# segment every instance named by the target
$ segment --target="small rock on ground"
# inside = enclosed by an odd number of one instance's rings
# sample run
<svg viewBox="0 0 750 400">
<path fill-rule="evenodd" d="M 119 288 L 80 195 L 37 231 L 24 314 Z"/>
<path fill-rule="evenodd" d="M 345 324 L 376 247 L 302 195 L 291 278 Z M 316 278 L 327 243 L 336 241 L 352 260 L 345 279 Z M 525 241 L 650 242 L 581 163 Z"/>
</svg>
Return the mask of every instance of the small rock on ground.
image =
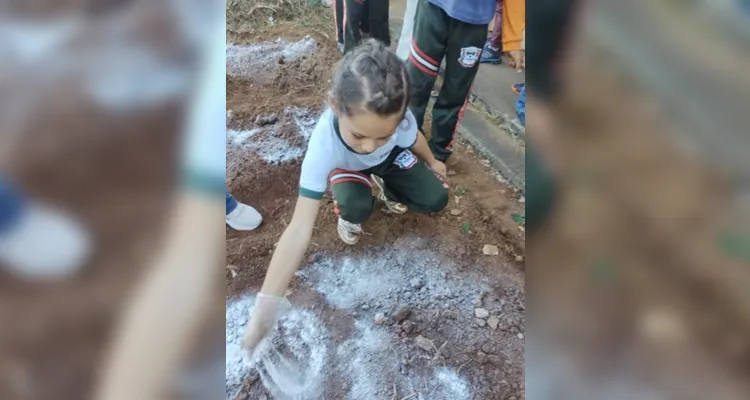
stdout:
<svg viewBox="0 0 750 400">
<path fill-rule="evenodd" d="M 434 345 L 431 340 L 427 339 L 420 335 L 415 340 L 415 344 L 422 349 L 426 351 L 430 352 L 434 350 Z"/>
<path fill-rule="evenodd" d="M 496 256 L 499 255 L 499 249 L 497 246 L 493 245 L 484 245 L 483 250 L 483 254 L 488 255 Z"/>
<path fill-rule="evenodd" d="M 411 314 L 411 309 L 407 308 L 401 308 L 394 314 L 394 318 L 398 323 L 402 322 L 408 318 Z"/>
<path fill-rule="evenodd" d="M 270 114 L 266 115 L 260 115 L 256 118 L 255 123 L 258 125 L 262 126 L 274 124 L 279 120 L 278 116 L 274 114 Z"/>
<path fill-rule="evenodd" d="M 486 309 L 482 308 L 476 308 L 475 310 L 475 314 L 477 318 L 486 318 L 491 314 Z"/>
<path fill-rule="evenodd" d="M 375 316 L 375 324 L 379 325 L 383 325 L 386 321 L 385 315 L 382 313 L 377 313 Z"/>
<path fill-rule="evenodd" d="M 488 324 L 492 330 L 496 330 L 498 328 L 499 324 L 500 321 L 498 317 L 492 316 L 487 321 Z"/>
<path fill-rule="evenodd" d="M 484 319 L 476 318 L 475 321 L 476 325 L 478 325 L 480 327 L 484 327 L 486 325 L 486 321 Z"/>
</svg>

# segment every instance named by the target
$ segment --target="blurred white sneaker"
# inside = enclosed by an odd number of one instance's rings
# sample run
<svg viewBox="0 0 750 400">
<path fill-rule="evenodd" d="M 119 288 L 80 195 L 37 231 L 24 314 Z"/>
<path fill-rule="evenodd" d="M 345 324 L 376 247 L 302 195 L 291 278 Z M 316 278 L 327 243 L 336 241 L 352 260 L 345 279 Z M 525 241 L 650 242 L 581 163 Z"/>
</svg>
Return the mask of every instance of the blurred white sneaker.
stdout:
<svg viewBox="0 0 750 400">
<path fill-rule="evenodd" d="M 237 230 L 248 231 L 253 230 L 260 226 L 263 220 L 259 212 L 250 206 L 242 203 L 238 203 L 237 207 L 229 214 L 226 215 L 226 223 L 231 227 Z"/>
<path fill-rule="evenodd" d="M 88 232 L 74 219 L 60 212 L 39 204 L 31 204 L 16 227 L 0 236 L 0 263 L 6 265 L 12 273 L 22 278 L 38 280 L 67 278 L 77 273 L 87 261 L 91 253 L 91 239 Z"/>
</svg>

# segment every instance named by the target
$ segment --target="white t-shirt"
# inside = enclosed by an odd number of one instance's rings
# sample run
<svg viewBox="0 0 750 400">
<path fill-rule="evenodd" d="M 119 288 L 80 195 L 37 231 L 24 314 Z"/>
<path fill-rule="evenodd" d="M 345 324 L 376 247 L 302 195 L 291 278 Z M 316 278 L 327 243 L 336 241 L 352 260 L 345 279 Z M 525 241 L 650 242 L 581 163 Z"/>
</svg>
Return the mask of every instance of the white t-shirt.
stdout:
<svg viewBox="0 0 750 400">
<path fill-rule="evenodd" d="M 334 127 L 334 113 L 328 108 L 321 116 L 317 123 L 309 141 L 308 148 L 302 165 L 299 192 L 301 196 L 316 199 L 321 199 L 328 185 L 329 174 L 338 168 L 349 171 L 362 171 L 382 164 L 396 147 L 407 149 L 412 147 L 416 143 L 418 131 L 415 118 L 411 111 L 407 110 L 405 117 L 387 143 L 370 154 L 360 154 L 350 150 L 336 131 Z"/>
</svg>

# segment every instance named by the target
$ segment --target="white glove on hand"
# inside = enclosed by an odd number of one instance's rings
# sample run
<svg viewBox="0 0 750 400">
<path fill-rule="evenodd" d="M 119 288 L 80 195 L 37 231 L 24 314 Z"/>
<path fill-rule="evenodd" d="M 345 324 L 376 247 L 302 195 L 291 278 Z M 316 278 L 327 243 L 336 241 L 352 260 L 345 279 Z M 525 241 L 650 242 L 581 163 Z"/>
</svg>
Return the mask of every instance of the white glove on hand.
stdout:
<svg viewBox="0 0 750 400">
<path fill-rule="evenodd" d="M 267 339 L 280 318 L 292 307 L 289 301 L 284 297 L 271 296 L 260 293 L 257 297 L 254 308 L 243 338 L 242 345 L 249 353 L 251 359 L 255 359 L 257 354 L 261 353 L 263 350 L 261 345 L 265 338 Z"/>
</svg>

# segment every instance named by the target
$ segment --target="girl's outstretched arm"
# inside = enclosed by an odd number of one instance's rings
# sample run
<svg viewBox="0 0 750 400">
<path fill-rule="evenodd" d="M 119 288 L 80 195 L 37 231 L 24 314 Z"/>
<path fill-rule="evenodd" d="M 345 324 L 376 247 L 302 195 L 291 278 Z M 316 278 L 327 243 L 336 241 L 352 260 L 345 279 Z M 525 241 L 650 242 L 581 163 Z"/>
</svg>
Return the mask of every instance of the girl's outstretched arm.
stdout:
<svg viewBox="0 0 750 400">
<path fill-rule="evenodd" d="M 284 310 L 286 303 L 284 296 L 291 280 L 298 268 L 309 244 L 320 207 L 320 201 L 300 196 L 297 201 L 292 220 L 282 235 L 275 250 L 251 318 L 248 324 L 243 341 L 243 346 L 252 353 L 273 328 Z"/>
</svg>

